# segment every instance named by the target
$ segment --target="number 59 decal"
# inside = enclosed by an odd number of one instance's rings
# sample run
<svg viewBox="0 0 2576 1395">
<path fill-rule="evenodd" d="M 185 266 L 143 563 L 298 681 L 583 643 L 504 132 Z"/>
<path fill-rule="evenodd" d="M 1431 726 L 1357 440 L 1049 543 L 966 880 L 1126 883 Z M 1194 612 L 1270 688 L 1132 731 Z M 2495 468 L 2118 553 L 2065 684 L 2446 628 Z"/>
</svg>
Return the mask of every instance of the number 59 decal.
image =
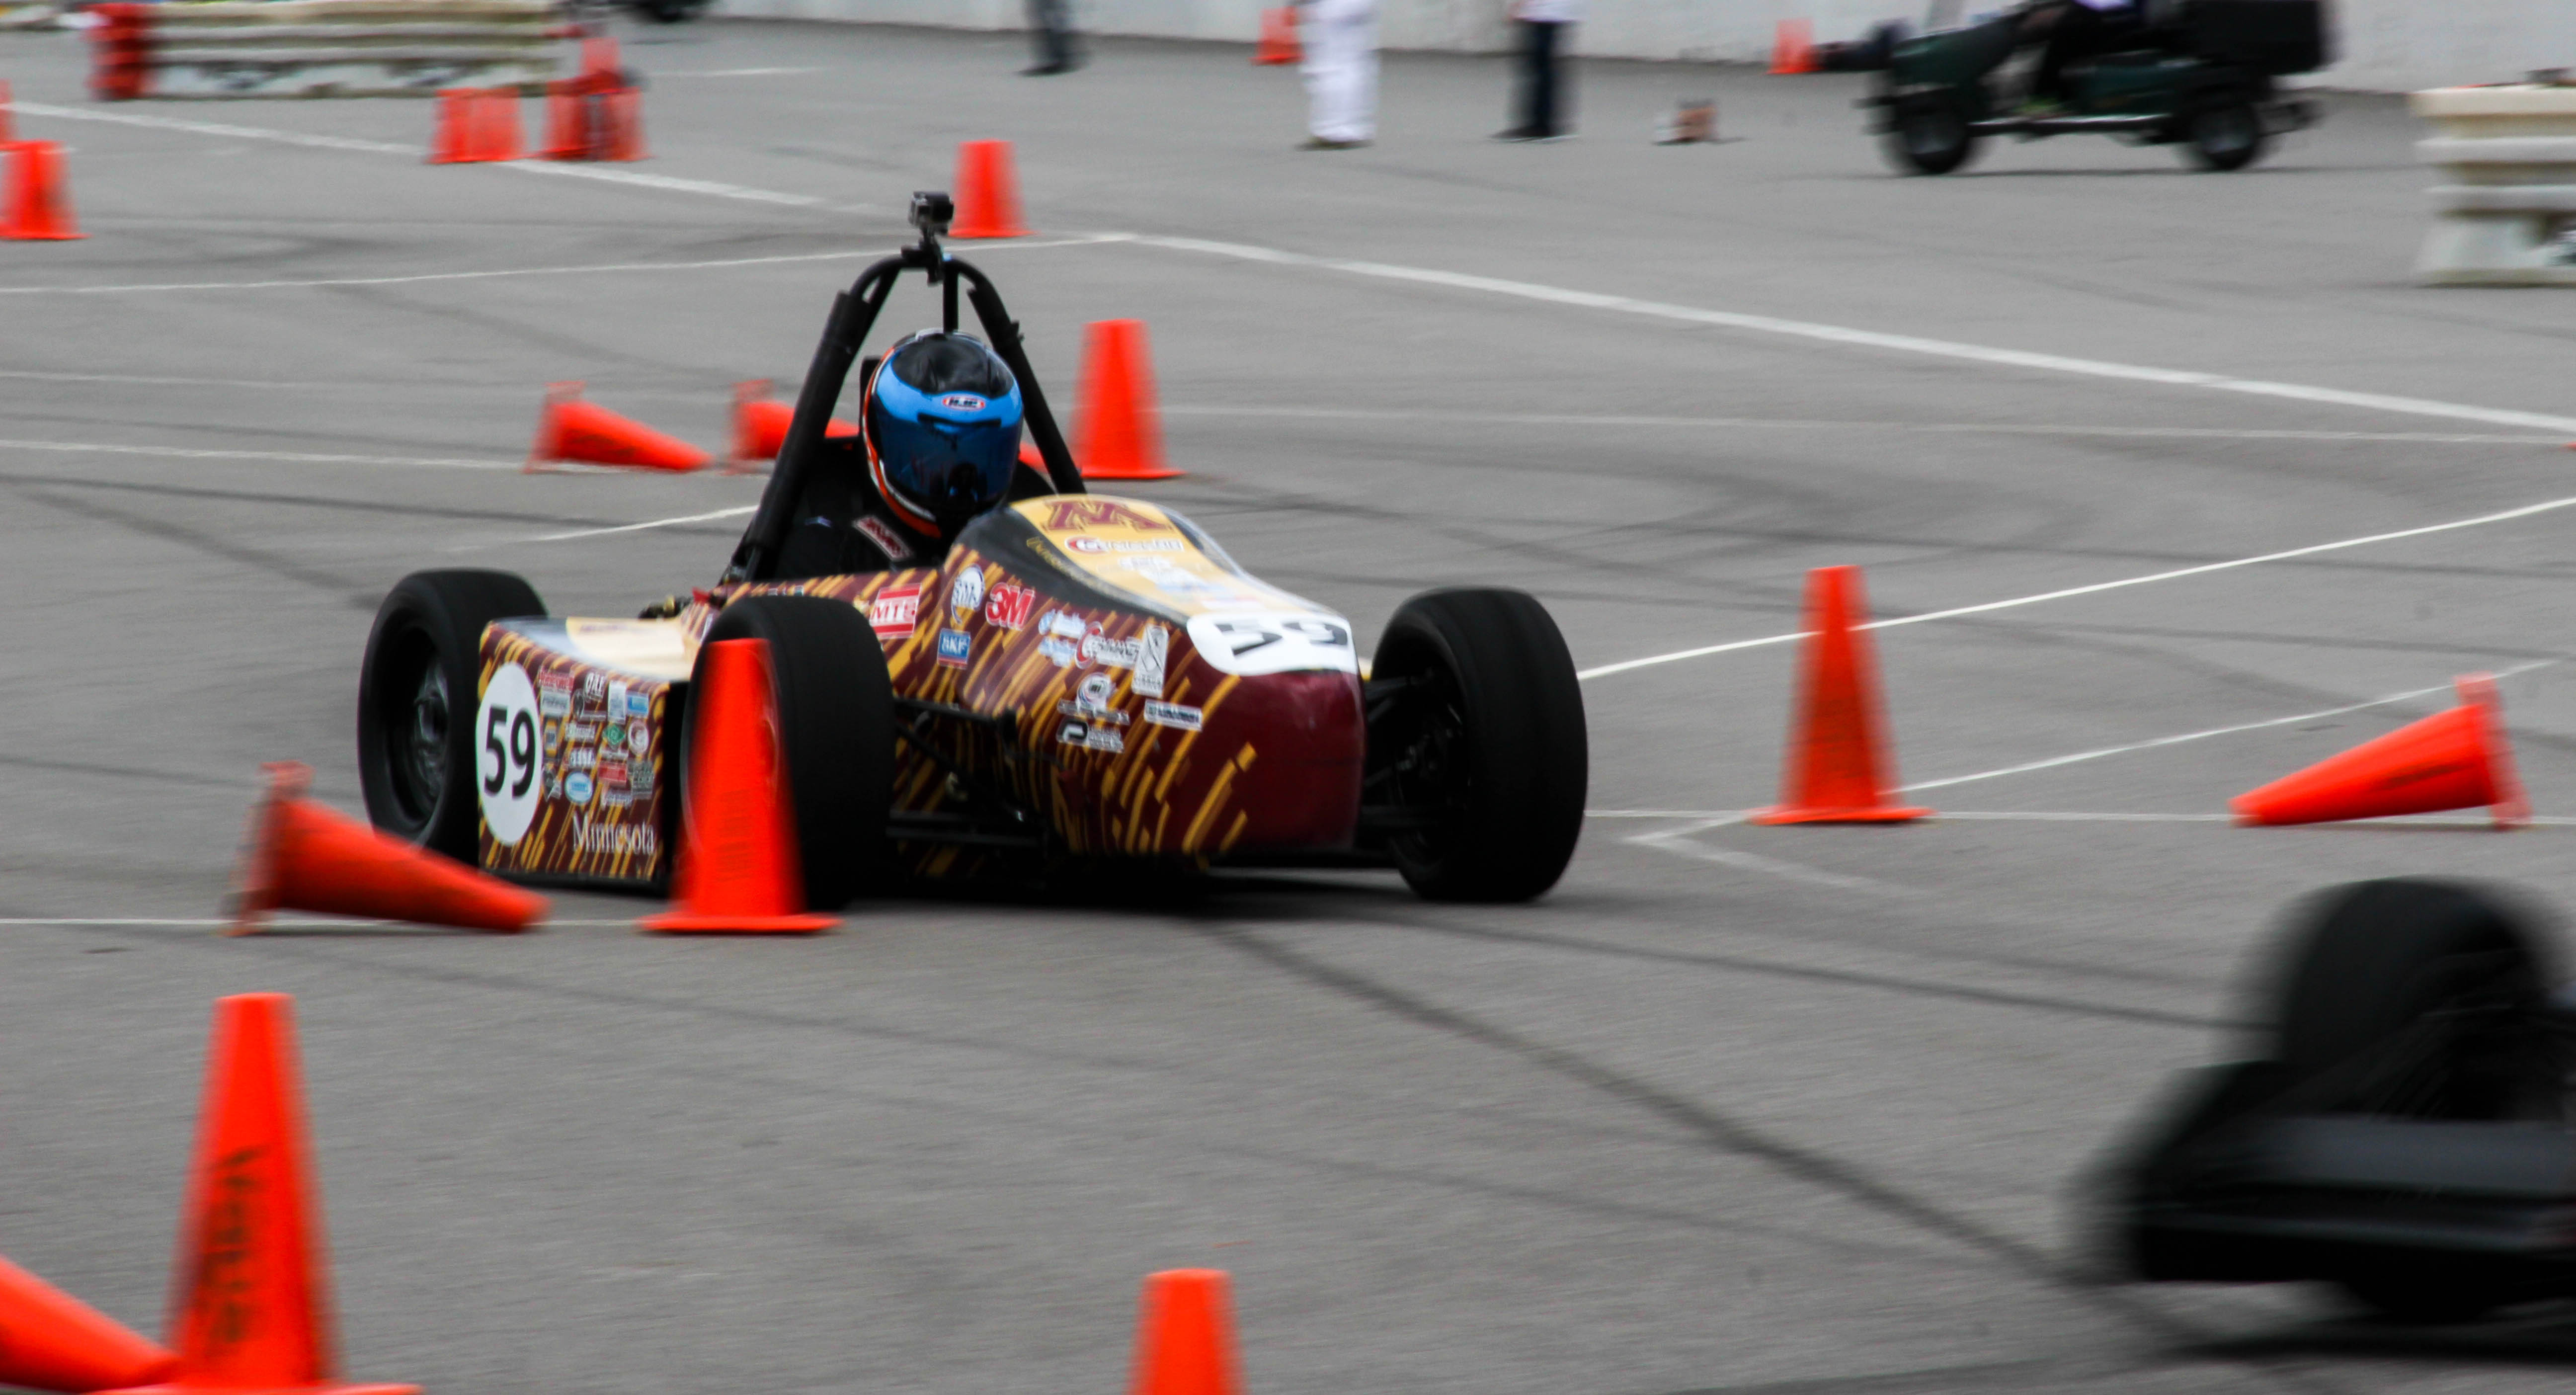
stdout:
<svg viewBox="0 0 2576 1395">
<path fill-rule="evenodd" d="M 545 783 L 537 697 L 525 670 L 515 663 L 495 668 L 486 687 L 475 725 L 477 794 L 484 822 L 497 842 L 510 847 L 522 840 L 531 822 Z"/>
<path fill-rule="evenodd" d="M 1247 676 L 1293 671 L 1324 670 L 1356 673 L 1356 656 L 1348 623 L 1340 617 L 1319 613 L 1241 612 L 1197 616 L 1189 621 L 1189 636 L 1202 657 L 1221 672 Z"/>
</svg>

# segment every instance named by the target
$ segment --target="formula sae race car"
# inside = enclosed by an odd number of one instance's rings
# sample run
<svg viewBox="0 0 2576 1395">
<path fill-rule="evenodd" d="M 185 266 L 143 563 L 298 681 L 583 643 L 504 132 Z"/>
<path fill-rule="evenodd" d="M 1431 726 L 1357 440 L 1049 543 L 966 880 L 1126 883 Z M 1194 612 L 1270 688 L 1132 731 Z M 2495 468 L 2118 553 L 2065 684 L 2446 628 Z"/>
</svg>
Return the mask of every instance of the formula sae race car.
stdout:
<svg viewBox="0 0 2576 1395">
<path fill-rule="evenodd" d="M 1251 577 L 1181 513 L 1152 502 L 1088 494 L 1029 366 L 1017 328 L 985 275 L 941 249 L 950 203 L 935 194 L 915 196 L 919 243 L 873 265 L 836 301 L 765 494 L 718 584 L 628 618 L 553 618 L 525 580 L 494 571 L 432 571 L 407 576 L 382 603 L 363 663 L 357 731 L 366 804 L 377 827 L 519 881 L 648 889 L 666 887 L 682 825 L 690 693 L 702 643 L 750 636 L 766 640 L 807 904 L 828 910 L 903 878 L 1049 874 L 1115 859 L 1129 866 L 1393 866 L 1423 896 L 1470 901 L 1527 901 L 1554 885 L 1573 852 L 1583 815 L 1588 753 L 1582 700 L 1562 635 L 1538 601 L 1514 589 L 1456 588 L 1421 593 L 1396 610 L 1364 671 L 1347 619 Z M 886 298 L 905 270 L 926 272 L 955 331 L 962 288 L 995 351 L 1017 376 L 1037 461 L 1020 467 L 1009 502 L 969 522 L 939 565 L 848 575 L 781 576 L 781 547 L 811 483 L 834 470 L 865 470 L 861 441 L 826 435 L 837 397 Z"/>
<path fill-rule="evenodd" d="M 2576 1112 L 2571 1112 L 2570 1065 L 2576 1063 L 2576 991 L 2560 986 L 2556 951 L 2542 917 L 2493 892 L 2432 880 L 2392 879 L 2332 889 L 2307 910 L 2262 984 L 2257 1058 L 2196 1071 L 2151 1109 L 2135 1133 L 2112 1151 L 2087 1188 L 2097 1235 L 2118 1274 L 2145 1280 L 2228 1282 L 2326 1281 L 2400 1321 L 2463 1321 L 2519 1300 L 2576 1295 Z"/>
</svg>

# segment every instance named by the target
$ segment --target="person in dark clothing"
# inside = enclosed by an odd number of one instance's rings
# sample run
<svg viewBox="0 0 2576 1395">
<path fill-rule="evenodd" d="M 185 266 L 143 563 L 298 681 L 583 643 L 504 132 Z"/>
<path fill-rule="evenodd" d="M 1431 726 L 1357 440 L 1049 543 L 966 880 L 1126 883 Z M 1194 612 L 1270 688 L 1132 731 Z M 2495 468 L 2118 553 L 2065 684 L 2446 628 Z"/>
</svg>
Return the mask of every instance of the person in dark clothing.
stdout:
<svg viewBox="0 0 2576 1395">
<path fill-rule="evenodd" d="M 2044 36 L 2043 47 L 2030 84 L 2029 98 L 2035 106 L 2066 106 L 2071 96 L 2063 76 L 2068 65 L 2113 49 L 2121 36 L 2138 25 L 2135 0 L 2051 0 L 2034 8 L 2024 17 L 2024 36 Z"/>
<path fill-rule="evenodd" d="M 1055 75 L 1071 71 L 1081 66 L 1082 58 L 1078 50 L 1070 12 L 1071 0 L 1027 0 L 1027 10 L 1035 51 L 1035 62 L 1023 71 L 1023 75 Z"/>
<path fill-rule="evenodd" d="M 903 339 L 867 372 L 860 436 L 828 439 L 808 475 L 776 573 L 781 580 L 937 565 L 966 523 L 1009 498 L 1018 466 L 1023 402 L 1014 376 L 990 348 L 971 335 L 927 330 Z"/>
<path fill-rule="evenodd" d="M 1515 0 L 1511 12 L 1520 32 L 1519 122 L 1496 135 L 1497 140 L 1520 142 L 1562 139 L 1569 134 L 1567 116 L 1571 93 L 1562 78 L 1560 58 L 1568 31 L 1580 17 L 1582 0 Z"/>
</svg>

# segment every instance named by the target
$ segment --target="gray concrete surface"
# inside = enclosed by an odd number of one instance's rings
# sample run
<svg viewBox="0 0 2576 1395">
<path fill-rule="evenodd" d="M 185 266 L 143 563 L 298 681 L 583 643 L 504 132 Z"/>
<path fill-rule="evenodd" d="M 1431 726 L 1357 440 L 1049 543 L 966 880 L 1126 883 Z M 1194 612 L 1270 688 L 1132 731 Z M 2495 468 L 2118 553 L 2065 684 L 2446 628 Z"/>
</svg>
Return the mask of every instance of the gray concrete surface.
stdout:
<svg viewBox="0 0 2576 1395">
<path fill-rule="evenodd" d="M 584 377 L 597 400 L 713 445 L 733 379 L 798 375 L 828 302 L 969 136 L 1015 139 L 1039 239 L 984 252 L 1065 400 L 1085 320 L 1149 320 L 1180 480 L 1149 490 L 1206 522 L 1250 568 L 1376 625 L 1405 594 L 1455 581 L 1522 584 L 1547 601 L 1587 667 L 1791 629 L 1806 567 L 1861 562 L 1882 615 L 1919 613 L 2483 515 L 2576 494 L 2553 431 L 1934 356 L 1080 234 L 1180 236 L 2017 350 L 2549 415 L 2569 401 L 2565 299 L 2408 286 L 2423 183 L 2397 103 L 2352 98 L 2252 174 L 2191 175 L 2167 152 L 2072 140 L 1999 148 L 1968 177 L 1896 179 L 1857 130 L 1853 82 L 1641 65 L 1586 67 L 1579 143 L 1495 147 L 1507 76 L 1499 60 L 1396 58 L 1377 148 L 1301 155 L 1297 82 L 1228 48 L 1112 43 L 1076 78 L 1023 81 L 1014 37 L 721 23 L 640 36 L 653 175 L 721 191 L 424 165 L 426 103 L 88 106 L 71 36 L 0 36 L 0 69 L 26 104 L 196 128 L 21 113 L 26 133 L 68 142 L 86 242 L 0 245 L 0 711 L 0 1250 L 138 1325 L 157 1320 L 210 998 L 256 988 L 299 995 L 351 1371 L 457 1393 L 1112 1390 L 1123 1378 L 1138 1277 L 1175 1264 L 1234 1270 L 1255 1393 L 2554 1389 L 2576 1349 L 2557 1311 L 2459 1333 L 2375 1329 L 2318 1293 L 2091 1289 L 2069 1271 L 2069 1179 L 2168 1073 L 2219 1051 L 2237 967 L 2287 900 L 2334 879 L 2418 871 L 2498 878 L 2560 896 L 2576 863 L 2568 827 L 2237 830 L 2215 821 L 1953 819 L 1899 830 L 1708 826 L 1772 794 L 1793 654 L 1776 645 L 1604 676 L 1586 684 L 1597 817 L 1563 886 L 1534 908 L 1432 908 L 1379 875 L 1248 878 L 1183 902 L 1122 903 L 1117 877 L 1057 905 L 934 899 L 858 907 L 839 934 L 800 944 L 640 939 L 632 900 L 564 895 L 557 927 L 520 939 L 321 929 L 226 941 L 183 921 L 217 915 L 259 761 L 310 760 L 325 798 L 354 809 L 354 671 L 376 597 L 407 570 L 469 561 L 523 570 L 560 612 L 612 614 L 713 575 L 733 533 L 723 520 L 540 543 L 532 537 L 738 508 L 756 479 L 515 474 L 544 382 Z M 2576 700 L 2566 635 L 2569 513 L 2544 514 L 1883 632 L 1880 639 L 1905 775 L 1924 781 L 2326 709 L 2524 664 L 2503 691 L 2540 812 L 2576 815 Z M 2205 816 L 2241 789 L 2441 705 L 2437 696 L 1929 790 L 1947 811 Z M 1646 130 L 1675 99 L 1716 94 L 1731 144 L 1658 150 Z"/>
</svg>

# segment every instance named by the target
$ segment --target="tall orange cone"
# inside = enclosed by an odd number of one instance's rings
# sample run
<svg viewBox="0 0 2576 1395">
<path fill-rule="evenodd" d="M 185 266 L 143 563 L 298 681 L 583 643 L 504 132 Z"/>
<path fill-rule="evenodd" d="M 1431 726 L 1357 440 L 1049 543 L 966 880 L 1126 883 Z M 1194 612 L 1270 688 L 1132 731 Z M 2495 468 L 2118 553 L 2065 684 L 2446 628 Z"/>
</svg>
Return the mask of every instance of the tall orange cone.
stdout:
<svg viewBox="0 0 2576 1395">
<path fill-rule="evenodd" d="M 1273 65 L 1294 64 L 1302 61 L 1302 50 L 1297 29 L 1297 12 L 1293 5 L 1261 9 L 1259 40 L 1252 61 L 1255 65 Z"/>
<path fill-rule="evenodd" d="M 0 186 L 0 240 L 75 240 L 86 236 L 76 228 L 69 201 L 59 143 L 47 141 L 21 141 L 0 146 L 0 162 L 8 166 Z"/>
<path fill-rule="evenodd" d="M 977 140 L 960 143 L 956 171 L 954 204 L 956 212 L 949 236 L 961 239 L 1029 236 L 1031 230 L 1023 225 L 1011 142 L 996 140 Z"/>
<path fill-rule="evenodd" d="M 1860 567 L 1838 566 L 1812 569 L 1809 576 L 1805 605 L 1806 644 L 1802 656 L 1795 724 L 1783 779 L 1782 803 L 1751 815 L 1754 824 L 1903 822 L 1926 817 L 1931 809 L 1895 805 L 1890 796 L 1895 768 L 1886 751 L 1885 728 L 1874 655 L 1866 630 L 1867 608 Z"/>
<path fill-rule="evenodd" d="M 518 89 L 509 85 L 475 91 L 473 106 L 477 159 L 487 161 L 514 161 L 523 157 Z"/>
<path fill-rule="evenodd" d="M 469 162 L 478 159 L 472 118 L 475 107 L 476 92 L 472 89 L 450 88 L 437 91 L 432 142 L 427 162 L 437 164 Z"/>
<path fill-rule="evenodd" d="M 0 1259 L 0 1385 L 79 1393 L 152 1382 L 168 1376 L 177 1360 L 171 1353 L 5 1259 Z"/>
<path fill-rule="evenodd" d="M 686 473 L 704 467 L 713 457 L 696 447 L 581 399 L 581 382 L 550 383 L 526 469 L 533 473 L 550 462 L 569 461 Z"/>
<path fill-rule="evenodd" d="M 724 474 L 746 473 L 754 461 L 774 459 L 780 451 L 793 420 L 794 405 L 769 398 L 771 380 L 746 380 L 735 385 L 731 454 Z M 857 423 L 834 417 L 827 422 L 826 438 L 856 437 L 861 429 Z"/>
<path fill-rule="evenodd" d="M 1169 467 L 1164 456 L 1145 325 L 1140 320 L 1125 319 L 1094 322 L 1089 325 L 1079 387 L 1080 415 L 1075 457 L 1084 479 L 1149 480 L 1177 477 L 1184 473 Z"/>
<path fill-rule="evenodd" d="M 1775 75 L 1791 75 L 1811 73 L 1819 70 L 1812 39 L 1812 27 L 1809 21 L 1802 19 L 1778 20 L 1775 31 L 1775 49 L 1769 73 Z"/>
<path fill-rule="evenodd" d="M 2530 812 L 2514 770 L 2494 680 L 2483 673 L 2458 678 L 2459 705 L 2374 739 L 2233 799 L 2230 806 L 2243 825 L 2284 825 L 2387 817 L 2489 805 L 2496 828 L 2527 824 Z"/>
<path fill-rule="evenodd" d="M 285 909 L 497 931 L 519 932 L 546 914 L 546 900 L 441 855 L 387 835 L 304 797 L 312 771 L 298 762 L 268 764 L 273 784 L 250 818 L 249 851 L 242 866 L 233 935 L 256 933 L 273 910 Z"/>
<path fill-rule="evenodd" d="M 416 1386 L 346 1384 L 338 1378 L 319 1190 L 313 1179 L 297 1062 L 290 996 L 257 992 L 217 1000 L 197 1144 L 184 1205 L 171 1323 L 177 1366 L 163 1383 L 123 1388 L 121 1395 L 416 1395 Z"/>
<path fill-rule="evenodd" d="M 781 756 L 767 644 L 757 639 L 719 640 L 703 649 L 703 689 L 690 695 L 697 707 L 689 756 L 684 824 L 674 881 L 677 909 L 640 920 L 642 929 L 667 932 L 815 933 L 835 925 L 837 917 L 805 912 L 800 851 L 793 815 L 790 777 Z"/>
<path fill-rule="evenodd" d="M 1147 1277 L 1140 1306 L 1140 1320 L 1130 1395 L 1240 1395 L 1241 1385 L 1226 1271 L 1205 1269 L 1160 1271 Z"/>
</svg>

